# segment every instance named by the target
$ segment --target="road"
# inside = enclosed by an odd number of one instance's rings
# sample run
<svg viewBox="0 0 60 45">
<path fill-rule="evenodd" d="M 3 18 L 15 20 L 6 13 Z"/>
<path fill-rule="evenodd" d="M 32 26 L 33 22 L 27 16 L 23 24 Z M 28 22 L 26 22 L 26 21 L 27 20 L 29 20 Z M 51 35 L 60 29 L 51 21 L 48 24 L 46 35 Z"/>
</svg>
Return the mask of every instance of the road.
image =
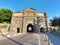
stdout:
<svg viewBox="0 0 60 45">
<path fill-rule="evenodd" d="M 48 35 L 45 34 L 43 33 L 27 33 L 27 34 L 23 34 L 23 35 L 17 35 L 15 34 L 15 36 L 14 35 L 11 35 L 11 36 L 5 36 L 5 35 L 0 36 L 0 45 L 49 45 L 49 43 L 50 43 L 50 45 L 60 45 L 60 36 L 56 36 L 56 35 L 50 33 L 48 33 Z M 48 37 L 49 37 L 49 41 L 48 41 Z M 50 42 L 48 43 L 48 42 Z"/>
<path fill-rule="evenodd" d="M 60 45 L 60 36 L 49 33 L 48 35 L 50 39 L 50 42 L 54 45 Z"/>
<path fill-rule="evenodd" d="M 3 40 L 0 40 L 0 45 L 39 45 L 39 40 L 37 36 L 35 35 L 37 34 L 33 34 L 29 33 L 24 35 L 19 35 L 12 37 L 8 37 L 4 35 L 2 35 Z M 0 37 L 0 39 L 1 39 L 1 38 Z"/>
</svg>

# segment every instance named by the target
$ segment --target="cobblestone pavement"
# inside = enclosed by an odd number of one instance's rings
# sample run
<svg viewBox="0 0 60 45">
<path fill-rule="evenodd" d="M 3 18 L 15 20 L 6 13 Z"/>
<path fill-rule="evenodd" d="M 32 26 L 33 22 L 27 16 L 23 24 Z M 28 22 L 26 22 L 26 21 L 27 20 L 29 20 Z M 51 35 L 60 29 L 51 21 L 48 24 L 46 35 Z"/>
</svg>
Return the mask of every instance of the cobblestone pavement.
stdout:
<svg viewBox="0 0 60 45">
<path fill-rule="evenodd" d="M 48 45 L 47 39 L 45 35 L 45 34 L 40 33 L 42 34 L 30 33 L 26 33 L 28 34 L 14 36 L 10 36 L 10 38 L 8 35 L 8 37 L 4 35 L 2 35 L 2 38 L 0 38 L 1 39 L 4 38 L 2 39 L 4 40 L 0 40 L 0 45 Z M 38 39 L 39 36 L 40 39 Z M 40 42 L 39 43 L 39 41 L 40 41 Z"/>
</svg>

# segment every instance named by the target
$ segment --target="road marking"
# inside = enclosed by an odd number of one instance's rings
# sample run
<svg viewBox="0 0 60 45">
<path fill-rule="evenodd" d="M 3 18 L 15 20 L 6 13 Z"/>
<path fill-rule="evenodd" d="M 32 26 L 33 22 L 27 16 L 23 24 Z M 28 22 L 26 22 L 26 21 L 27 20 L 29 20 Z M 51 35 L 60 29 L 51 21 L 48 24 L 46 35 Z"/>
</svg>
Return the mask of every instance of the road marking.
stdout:
<svg viewBox="0 0 60 45">
<path fill-rule="evenodd" d="M 37 35 L 39 41 L 39 45 L 41 45 L 39 34 L 38 33 L 38 37 Z"/>
<path fill-rule="evenodd" d="M 41 43 L 40 39 L 39 34 L 33 33 L 36 37 L 37 36 L 39 44 L 40 45 L 41 45 Z"/>
<path fill-rule="evenodd" d="M 10 37 L 14 37 L 20 35 L 24 35 L 24 33 L 22 34 L 23 33 L 19 33 L 15 34 L 11 35 L 11 34 L 5 36 Z"/>
<path fill-rule="evenodd" d="M 14 36 L 17 36 L 17 34 L 14 34 Z"/>
<path fill-rule="evenodd" d="M 7 35 L 7 37 L 10 37 L 10 35 Z"/>
</svg>

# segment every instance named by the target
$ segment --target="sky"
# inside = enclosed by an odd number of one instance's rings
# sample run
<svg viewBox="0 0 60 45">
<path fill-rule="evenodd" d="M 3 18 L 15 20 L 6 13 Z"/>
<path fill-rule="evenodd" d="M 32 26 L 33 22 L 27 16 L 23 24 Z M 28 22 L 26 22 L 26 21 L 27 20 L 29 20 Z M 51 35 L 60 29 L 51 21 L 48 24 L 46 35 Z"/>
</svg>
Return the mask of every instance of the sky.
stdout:
<svg viewBox="0 0 60 45">
<path fill-rule="evenodd" d="M 60 14 L 60 0 L 0 0 L 0 9 L 3 8 L 7 8 L 13 11 L 14 12 L 18 11 L 23 12 L 25 8 L 32 8 L 36 9 L 36 12 L 46 12 L 48 16 L 48 20 L 52 19 L 54 16 L 58 16 L 59 18 Z"/>
</svg>

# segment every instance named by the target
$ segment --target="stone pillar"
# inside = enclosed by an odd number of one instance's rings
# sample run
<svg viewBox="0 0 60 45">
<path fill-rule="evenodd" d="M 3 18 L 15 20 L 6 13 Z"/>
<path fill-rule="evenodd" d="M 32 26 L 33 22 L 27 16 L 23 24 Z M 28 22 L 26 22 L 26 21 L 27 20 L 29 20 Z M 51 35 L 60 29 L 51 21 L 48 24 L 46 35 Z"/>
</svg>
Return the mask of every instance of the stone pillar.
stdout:
<svg viewBox="0 0 60 45">
<path fill-rule="evenodd" d="M 46 31 L 48 31 L 48 26 L 47 21 L 47 17 L 46 13 L 44 13 L 45 21 Z"/>
</svg>

